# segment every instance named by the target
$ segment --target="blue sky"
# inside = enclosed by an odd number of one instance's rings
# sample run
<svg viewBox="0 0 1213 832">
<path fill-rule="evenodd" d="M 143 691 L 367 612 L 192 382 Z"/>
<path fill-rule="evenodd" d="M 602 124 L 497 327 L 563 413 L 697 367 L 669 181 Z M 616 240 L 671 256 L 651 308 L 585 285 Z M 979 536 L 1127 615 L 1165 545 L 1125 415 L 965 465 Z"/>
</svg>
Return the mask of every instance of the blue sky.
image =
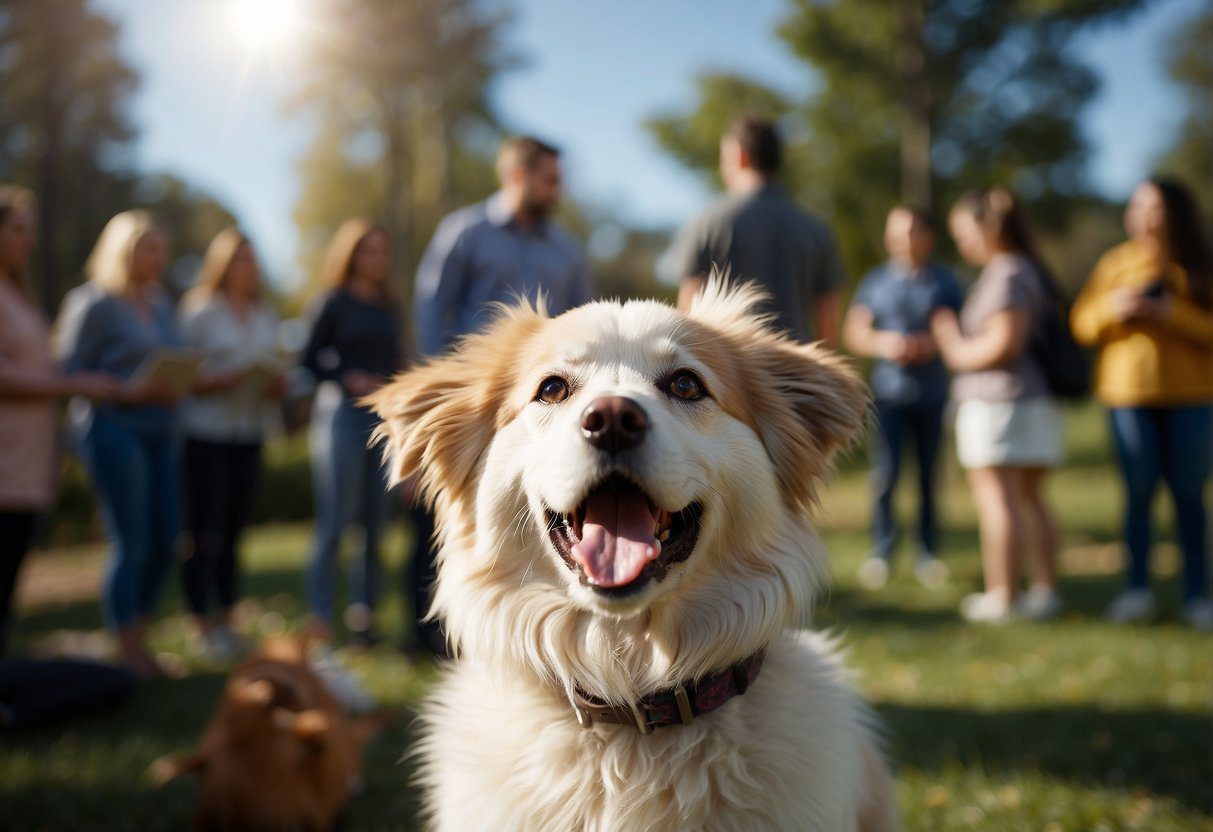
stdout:
<svg viewBox="0 0 1213 832">
<path fill-rule="evenodd" d="M 727 69 L 753 75 L 795 96 L 813 88 L 811 71 L 790 56 L 772 33 L 788 6 L 786 0 L 619 0 L 608 3 L 584 3 L 565 0 L 514 0 L 517 15 L 508 38 L 528 64 L 498 80 L 492 95 L 507 126 L 548 136 L 566 150 L 566 173 L 575 196 L 611 207 L 631 223 L 675 226 L 697 211 L 709 196 L 697 178 L 660 152 L 641 125 L 653 113 L 686 107 L 693 99 L 694 77 L 702 71 Z M 296 241 L 292 212 L 298 189 L 296 169 L 311 132 L 307 116 L 287 113 L 284 106 L 293 86 L 289 41 L 253 50 L 232 26 L 232 0 L 95 0 L 95 5 L 123 25 L 121 50 L 144 77 L 133 106 L 140 135 L 135 151 L 141 169 L 174 171 L 227 203 L 256 240 L 275 282 L 287 287 L 299 280 L 294 261 Z M 1077 47 L 1104 80 L 1099 97 L 1082 116 L 1094 149 L 1092 174 L 1098 187 L 1110 197 L 1121 198 L 1147 173 L 1180 116 L 1181 102 L 1168 84 L 1163 64 L 1165 37 L 1197 12 L 1204 0 L 1162 0 L 1124 26 L 1106 27 L 1084 36 Z"/>
</svg>

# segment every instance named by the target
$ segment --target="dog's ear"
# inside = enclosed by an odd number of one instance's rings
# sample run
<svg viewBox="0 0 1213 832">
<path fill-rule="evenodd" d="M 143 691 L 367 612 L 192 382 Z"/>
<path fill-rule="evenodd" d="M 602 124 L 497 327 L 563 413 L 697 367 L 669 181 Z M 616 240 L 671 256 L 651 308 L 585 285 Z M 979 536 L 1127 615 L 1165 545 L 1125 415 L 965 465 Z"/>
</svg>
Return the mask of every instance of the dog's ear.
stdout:
<svg viewBox="0 0 1213 832">
<path fill-rule="evenodd" d="M 151 781 L 158 786 L 162 786 L 185 774 L 190 774 L 200 777 L 205 773 L 208 763 L 207 758 L 200 753 L 185 755 L 173 755 L 160 757 L 149 766 L 147 774 Z"/>
<path fill-rule="evenodd" d="M 482 333 L 465 337 L 451 352 L 398 375 L 391 383 L 362 401 L 382 419 L 372 441 L 383 443 L 393 485 L 420 471 L 421 494 L 432 504 L 439 494 L 460 498 L 473 487 L 474 473 L 495 432 L 501 404 L 515 377 L 517 351 L 546 318 L 543 309 L 522 305 L 502 309 L 495 321 Z"/>
<path fill-rule="evenodd" d="M 732 384 L 743 392 L 739 400 L 747 421 L 754 427 L 776 468 L 783 493 L 792 505 L 806 509 L 816 502 L 816 485 L 828 474 L 834 455 L 861 435 L 868 399 L 866 387 L 845 359 L 816 344 L 802 344 L 771 328 L 772 316 L 759 311 L 768 296 L 754 284 L 728 284 L 725 276 L 714 272 L 702 293 L 693 301 L 689 317 L 707 327 L 727 351 L 735 368 Z"/>
<path fill-rule="evenodd" d="M 751 376 L 751 399 L 756 405 L 754 415 L 762 441 L 775 465 L 783 491 L 795 505 L 807 508 L 816 503 L 816 487 L 829 473 L 836 453 L 861 436 L 868 399 L 865 386 L 845 359 L 816 344 L 798 344 L 785 337 L 773 343 L 755 343 L 753 365 L 763 369 Z"/>
</svg>

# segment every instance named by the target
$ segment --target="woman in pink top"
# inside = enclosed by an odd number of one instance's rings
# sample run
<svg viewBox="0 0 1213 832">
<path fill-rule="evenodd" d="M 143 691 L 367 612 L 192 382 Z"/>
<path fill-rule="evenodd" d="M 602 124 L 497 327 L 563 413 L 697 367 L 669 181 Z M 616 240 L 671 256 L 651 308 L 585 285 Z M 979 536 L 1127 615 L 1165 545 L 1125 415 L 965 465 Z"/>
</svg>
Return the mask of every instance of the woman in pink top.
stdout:
<svg viewBox="0 0 1213 832">
<path fill-rule="evenodd" d="M 92 398 L 108 398 L 118 394 L 120 383 L 107 375 L 79 374 L 68 379 L 59 375 L 50 358 L 48 326 L 34 300 L 27 274 L 27 264 L 36 242 L 33 195 L 25 189 L 0 185 L 0 657 L 6 652 L 10 606 L 20 563 L 31 541 L 36 517 L 52 505 L 54 494 L 54 444 L 57 419 L 54 398 L 79 394 Z"/>
</svg>

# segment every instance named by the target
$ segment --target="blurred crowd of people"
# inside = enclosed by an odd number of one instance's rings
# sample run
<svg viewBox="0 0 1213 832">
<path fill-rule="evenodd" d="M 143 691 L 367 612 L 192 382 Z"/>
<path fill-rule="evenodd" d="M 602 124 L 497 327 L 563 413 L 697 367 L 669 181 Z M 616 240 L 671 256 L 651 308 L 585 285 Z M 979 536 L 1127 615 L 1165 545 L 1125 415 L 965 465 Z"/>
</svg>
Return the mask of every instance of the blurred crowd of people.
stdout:
<svg viewBox="0 0 1213 832">
<path fill-rule="evenodd" d="M 235 659 L 246 647 L 231 618 L 240 588 L 239 542 L 254 502 L 266 439 L 275 429 L 293 368 L 304 367 L 315 384 L 309 431 L 317 522 L 304 585 L 314 636 L 333 642 L 341 542 L 351 525 L 361 530 L 343 622 L 357 643 L 374 644 L 381 587 L 380 535 L 394 505 L 378 450 L 369 446 L 376 417 L 360 402 L 410 361 L 410 339 L 421 357 L 436 355 L 486 323 L 496 303 L 543 297 L 552 315 L 591 299 L 590 267 L 577 241 L 551 219 L 562 191 L 560 150 L 530 136 L 505 141 L 498 158 L 499 191 L 449 216 L 439 226 L 418 268 L 411 326 L 391 281 L 393 250 L 389 229 L 359 218 L 342 224 L 328 247 L 302 353 L 282 349 L 277 312 L 262 279 L 253 242 L 234 227 L 221 232 L 207 249 L 196 285 L 175 304 L 162 283 L 171 250 L 168 234 L 144 211 L 125 211 L 107 223 L 84 267 L 85 281 L 66 295 L 52 329 L 34 300 L 28 265 L 36 240 L 34 194 L 11 185 L 0 190 L 0 652 L 4 647 L 18 571 L 42 515 L 54 500 L 59 401 L 67 399 L 67 435 L 90 475 L 111 544 L 101 594 L 106 626 L 116 635 L 121 663 L 143 678 L 162 672 L 145 641 L 162 589 L 179 562 L 185 598 L 204 650 L 215 659 Z M 968 192 L 951 207 L 946 224 L 962 259 L 981 272 L 967 293 L 951 269 L 933 257 L 938 234 L 932 214 L 914 205 L 891 206 L 883 232 L 889 260 L 862 277 L 844 313 L 845 272 L 829 224 L 802 209 L 778 182 L 782 145 L 773 123 L 743 116 L 721 138 L 720 168 L 727 194 L 679 232 L 668 255 L 680 278 L 679 305 L 688 306 L 716 267 L 766 288 L 774 324 L 801 340 L 825 340 L 871 362 L 872 551 L 857 574 L 862 587 L 874 591 L 888 582 L 900 536 L 893 498 L 907 444 L 916 458 L 918 502 L 914 573 L 929 588 L 949 581 L 937 516 L 938 466 L 948 414 L 954 407 L 955 443 L 978 513 L 985 588 L 963 599 L 960 612 L 969 621 L 1052 618 L 1064 608 L 1057 586 L 1058 524 L 1043 489 L 1047 473 L 1064 462 L 1061 399 L 1075 395 L 1056 380 L 1073 354 L 1049 346 L 1070 337 L 1097 352 L 1093 391 L 1107 409 L 1126 491 L 1127 588 L 1106 610 L 1112 621 L 1142 621 L 1156 612 L 1149 574 L 1151 500 L 1161 479 L 1173 495 L 1183 567 L 1183 620 L 1213 630 L 1207 571 L 1208 535 L 1204 490 L 1213 466 L 1213 262 L 1192 195 L 1178 182 L 1154 178 L 1138 187 L 1124 215 L 1128 239 L 1102 256 L 1066 318 L 1057 282 L 1039 253 L 1024 207 L 1012 191 L 997 186 Z M 418 615 L 424 614 L 432 575 L 432 516 L 414 504 L 408 483 L 401 489 L 415 528 L 408 578 Z M 410 648 L 442 652 L 442 633 L 427 621 L 409 638 Z"/>
</svg>

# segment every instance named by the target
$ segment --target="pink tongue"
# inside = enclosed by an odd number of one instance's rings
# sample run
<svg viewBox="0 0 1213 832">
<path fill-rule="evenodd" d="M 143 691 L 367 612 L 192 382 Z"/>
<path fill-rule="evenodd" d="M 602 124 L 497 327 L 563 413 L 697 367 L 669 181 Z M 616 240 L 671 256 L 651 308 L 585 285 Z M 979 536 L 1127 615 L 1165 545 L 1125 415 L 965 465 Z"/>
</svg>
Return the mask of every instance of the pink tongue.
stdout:
<svg viewBox="0 0 1213 832">
<path fill-rule="evenodd" d="M 574 560 L 579 563 L 592 583 L 602 587 L 615 587 L 627 585 L 636 579 L 646 564 L 660 555 L 661 545 L 654 536 L 656 520 L 645 498 L 638 494 L 602 489 L 587 500 L 581 540 L 572 547 L 571 553 Z"/>
</svg>

